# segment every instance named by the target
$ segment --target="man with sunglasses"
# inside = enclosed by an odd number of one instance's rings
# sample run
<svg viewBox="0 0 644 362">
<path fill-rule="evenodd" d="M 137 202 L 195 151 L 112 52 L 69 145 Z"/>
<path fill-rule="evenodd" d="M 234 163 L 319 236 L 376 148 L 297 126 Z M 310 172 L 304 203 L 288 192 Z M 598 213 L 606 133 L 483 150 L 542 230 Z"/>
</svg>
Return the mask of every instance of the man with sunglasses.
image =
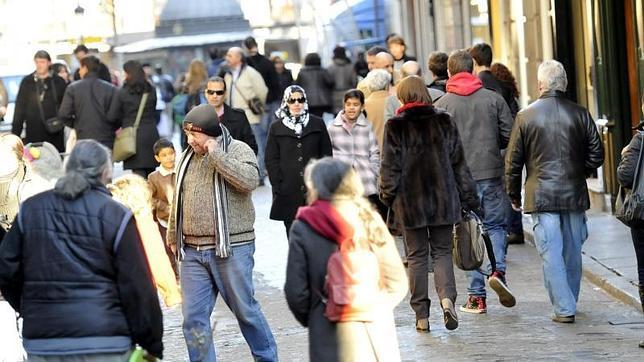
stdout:
<svg viewBox="0 0 644 362">
<path fill-rule="evenodd" d="M 223 78 L 219 77 L 211 77 L 208 81 L 205 91 L 205 96 L 209 105 L 216 107 L 214 108 L 221 122 L 229 131 L 233 138 L 242 141 L 251 147 L 251 148 L 257 156 L 258 150 L 256 140 L 247 117 L 244 111 L 240 109 L 230 107 L 225 101 L 227 94 L 226 84 Z"/>
</svg>

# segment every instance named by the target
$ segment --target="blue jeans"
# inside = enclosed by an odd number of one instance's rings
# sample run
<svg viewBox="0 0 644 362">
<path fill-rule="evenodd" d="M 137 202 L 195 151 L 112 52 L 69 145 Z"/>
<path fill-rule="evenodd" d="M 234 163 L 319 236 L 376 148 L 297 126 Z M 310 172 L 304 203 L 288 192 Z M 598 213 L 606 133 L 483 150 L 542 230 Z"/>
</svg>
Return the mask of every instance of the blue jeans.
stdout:
<svg viewBox="0 0 644 362">
<path fill-rule="evenodd" d="M 586 212 L 536 213 L 532 214 L 535 241 L 536 247 L 543 261 L 544 282 L 556 315 L 561 316 L 570 316 L 576 314 L 576 305 L 579 295 L 582 272 L 582 260 L 581 251 L 582 245 L 588 236 L 585 213 Z"/>
<path fill-rule="evenodd" d="M 260 179 L 262 179 L 266 176 L 265 171 L 265 162 L 264 158 L 268 132 L 271 122 L 274 117 L 274 113 L 281 103 L 271 102 L 266 104 L 265 111 L 261 118 L 260 123 L 256 124 L 250 124 L 258 147 L 258 154 L 257 154 Z"/>
<path fill-rule="evenodd" d="M 220 294 L 237 319 L 242 333 L 247 342 L 256 361 L 277 361 L 277 347 L 269 326 L 255 298 L 252 276 L 254 260 L 255 243 L 233 247 L 233 254 L 227 258 L 216 257 L 214 249 L 200 251 L 189 247 L 185 247 L 185 257 L 181 264 L 181 284 L 183 299 L 182 311 L 184 319 L 183 332 L 187 345 L 190 361 L 198 361 L 209 362 L 216 361 L 216 356 L 210 319 L 218 294 Z"/>
<path fill-rule="evenodd" d="M 496 271 L 505 272 L 506 268 L 505 262 L 506 230 L 506 208 L 505 210 L 507 196 L 503 189 L 501 177 L 477 181 L 477 190 L 482 209 L 484 210 L 485 216 L 483 220 L 483 224 L 489 235 L 491 240 L 496 261 Z M 469 284 L 468 289 L 468 295 L 480 297 L 486 297 L 485 282 L 485 275 L 479 270 L 468 271 L 467 274 Z M 492 266 L 488 263 L 485 267 L 484 273 L 489 275 Z"/>
</svg>

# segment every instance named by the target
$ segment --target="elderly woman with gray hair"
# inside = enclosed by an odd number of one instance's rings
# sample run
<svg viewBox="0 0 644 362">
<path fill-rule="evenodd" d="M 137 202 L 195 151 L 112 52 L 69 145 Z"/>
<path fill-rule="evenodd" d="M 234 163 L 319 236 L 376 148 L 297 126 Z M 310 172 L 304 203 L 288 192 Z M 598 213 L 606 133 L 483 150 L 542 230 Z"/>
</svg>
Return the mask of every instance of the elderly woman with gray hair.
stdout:
<svg viewBox="0 0 644 362">
<path fill-rule="evenodd" d="M 384 127 L 387 120 L 385 118 L 385 107 L 387 99 L 390 96 L 388 91 L 391 80 L 391 74 L 385 70 L 381 69 L 373 69 L 362 82 L 369 90 L 369 96 L 366 98 L 364 107 L 368 118 L 371 122 L 375 132 L 377 141 L 381 151 L 382 150 L 384 135 Z"/>
<path fill-rule="evenodd" d="M 105 187 L 112 174 L 112 163 L 109 150 L 94 140 L 80 140 L 72 151 L 65 167 L 66 173 L 56 184 L 55 189 L 38 194 L 24 201 L 13 225 L 0 245 L 0 291 L 9 303 L 23 318 L 23 345 L 30 361 L 56 361 L 74 358 L 81 360 L 128 360 L 136 343 L 158 358 L 162 358 L 162 315 L 150 271 L 131 212 L 113 199 Z"/>
<path fill-rule="evenodd" d="M 306 168 L 305 181 L 309 190 L 309 206 L 300 208 L 290 231 L 290 243 L 285 286 L 285 294 L 289 307 L 297 320 L 309 330 L 309 356 L 312 361 L 400 361 L 393 311 L 407 293 L 407 278 L 393 239 L 381 217 L 363 196 L 364 190 L 358 174 L 348 163 L 328 157 L 312 162 Z M 341 318 L 331 318 L 327 304 L 335 300 L 331 295 L 331 288 L 325 288 L 325 281 L 331 269 L 327 270 L 327 262 L 340 247 L 344 250 L 371 250 L 377 260 L 371 265 L 379 271 L 379 284 L 373 294 L 366 293 L 370 298 L 371 321 L 366 322 L 362 316 L 343 314 Z M 360 263 L 358 268 L 363 273 L 371 274 L 370 264 Z"/>
</svg>

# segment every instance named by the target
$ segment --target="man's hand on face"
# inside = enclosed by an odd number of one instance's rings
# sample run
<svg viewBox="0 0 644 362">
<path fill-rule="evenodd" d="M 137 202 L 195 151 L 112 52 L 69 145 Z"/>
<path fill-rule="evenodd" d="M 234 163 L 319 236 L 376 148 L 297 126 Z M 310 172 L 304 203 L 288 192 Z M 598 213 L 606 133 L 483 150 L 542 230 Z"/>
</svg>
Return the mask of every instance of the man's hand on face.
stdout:
<svg viewBox="0 0 644 362">
<path fill-rule="evenodd" d="M 211 136 L 206 142 L 204 146 L 208 152 L 209 153 L 215 153 L 222 148 L 220 148 L 220 143 L 219 139 L 222 137 L 215 138 Z"/>
</svg>

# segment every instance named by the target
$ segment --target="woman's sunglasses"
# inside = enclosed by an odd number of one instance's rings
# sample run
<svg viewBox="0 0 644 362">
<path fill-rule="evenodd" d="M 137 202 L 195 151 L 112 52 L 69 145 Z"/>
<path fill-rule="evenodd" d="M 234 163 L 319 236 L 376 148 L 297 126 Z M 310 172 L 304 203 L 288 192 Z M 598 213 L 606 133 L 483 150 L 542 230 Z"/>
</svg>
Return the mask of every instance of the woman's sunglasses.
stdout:
<svg viewBox="0 0 644 362">
<path fill-rule="evenodd" d="M 304 97 L 300 97 L 302 98 L 292 98 L 287 100 L 288 105 L 289 104 L 293 104 L 297 102 L 304 104 L 306 102 L 306 98 Z"/>
<path fill-rule="evenodd" d="M 225 91 L 226 90 L 213 90 L 207 89 L 206 92 L 209 95 L 213 95 L 215 94 L 219 96 L 224 95 Z"/>
</svg>

